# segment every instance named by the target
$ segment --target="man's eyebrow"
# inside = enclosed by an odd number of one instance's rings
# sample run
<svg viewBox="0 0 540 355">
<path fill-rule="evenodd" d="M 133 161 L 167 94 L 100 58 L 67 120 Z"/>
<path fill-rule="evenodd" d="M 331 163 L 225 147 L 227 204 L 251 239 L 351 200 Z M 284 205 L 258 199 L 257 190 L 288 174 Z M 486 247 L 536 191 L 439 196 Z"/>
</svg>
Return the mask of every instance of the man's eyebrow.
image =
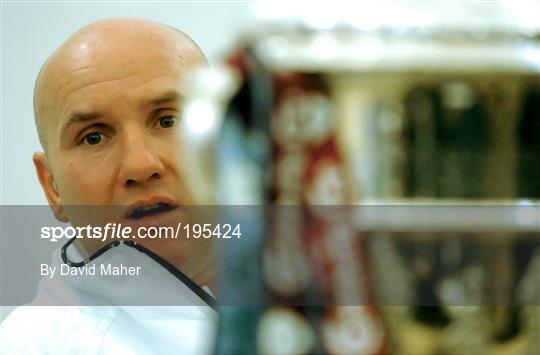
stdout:
<svg viewBox="0 0 540 355">
<path fill-rule="evenodd" d="M 61 132 L 61 136 L 64 136 L 65 133 L 69 127 L 76 123 L 83 122 L 85 122 L 95 120 L 103 116 L 102 115 L 102 114 L 98 112 L 75 112 L 70 115 L 67 121 L 62 128 Z"/>
<path fill-rule="evenodd" d="M 155 98 L 151 99 L 150 103 L 155 106 L 166 103 L 181 100 L 183 97 L 178 91 L 174 90 L 170 90 L 163 93 L 165 94 L 160 95 Z"/>
</svg>

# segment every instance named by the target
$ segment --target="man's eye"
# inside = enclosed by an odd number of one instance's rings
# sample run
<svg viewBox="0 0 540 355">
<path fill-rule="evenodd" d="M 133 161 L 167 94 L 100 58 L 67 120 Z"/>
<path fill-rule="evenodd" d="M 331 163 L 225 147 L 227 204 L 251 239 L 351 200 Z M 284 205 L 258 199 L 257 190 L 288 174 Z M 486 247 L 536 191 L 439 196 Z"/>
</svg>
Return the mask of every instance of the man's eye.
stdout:
<svg viewBox="0 0 540 355">
<path fill-rule="evenodd" d="M 159 119 L 159 123 L 160 127 L 164 128 L 168 128 L 172 127 L 175 123 L 175 117 L 173 116 L 164 116 Z"/>
<path fill-rule="evenodd" d="M 86 144 L 91 145 L 95 145 L 100 143 L 102 139 L 102 134 L 97 132 L 92 132 L 94 133 L 90 133 L 83 138 L 83 142 Z"/>
</svg>

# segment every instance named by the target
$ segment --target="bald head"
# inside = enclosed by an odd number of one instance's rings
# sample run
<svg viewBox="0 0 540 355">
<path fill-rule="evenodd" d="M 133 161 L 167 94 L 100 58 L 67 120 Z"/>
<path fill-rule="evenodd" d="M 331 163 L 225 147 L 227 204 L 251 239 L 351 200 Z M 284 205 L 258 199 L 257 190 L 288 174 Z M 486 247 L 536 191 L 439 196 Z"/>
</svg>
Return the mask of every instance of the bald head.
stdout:
<svg viewBox="0 0 540 355">
<path fill-rule="evenodd" d="M 42 146 L 46 150 L 52 135 L 59 133 L 57 124 L 69 108 L 62 105 L 70 95 L 81 88 L 92 85 L 92 79 L 97 83 L 114 80 L 121 80 L 143 70 L 154 70 L 153 63 L 167 61 L 172 63 L 176 62 L 182 69 L 207 63 L 203 53 L 191 38 L 177 29 L 153 22 L 139 19 L 115 18 L 100 21 L 87 25 L 74 34 L 52 54 L 42 67 L 37 79 L 34 92 L 34 110 L 37 129 Z M 88 78 L 83 82 L 78 78 L 83 74 Z"/>
</svg>

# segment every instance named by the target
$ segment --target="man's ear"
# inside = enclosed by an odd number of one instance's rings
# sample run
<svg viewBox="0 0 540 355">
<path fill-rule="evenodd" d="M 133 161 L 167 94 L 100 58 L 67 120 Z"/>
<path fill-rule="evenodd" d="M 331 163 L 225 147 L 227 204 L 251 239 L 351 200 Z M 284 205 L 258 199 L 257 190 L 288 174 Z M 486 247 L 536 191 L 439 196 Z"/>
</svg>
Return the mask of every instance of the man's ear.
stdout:
<svg viewBox="0 0 540 355">
<path fill-rule="evenodd" d="M 47 158 L 43 152 L 37 152 L 33 154 L 33 160 L 38 178 L 49 204 L 57 220 L 61 222 L 68 222 L 69 220 L 61 203 L 61 199 L 48 163 Z"/>
</svg>

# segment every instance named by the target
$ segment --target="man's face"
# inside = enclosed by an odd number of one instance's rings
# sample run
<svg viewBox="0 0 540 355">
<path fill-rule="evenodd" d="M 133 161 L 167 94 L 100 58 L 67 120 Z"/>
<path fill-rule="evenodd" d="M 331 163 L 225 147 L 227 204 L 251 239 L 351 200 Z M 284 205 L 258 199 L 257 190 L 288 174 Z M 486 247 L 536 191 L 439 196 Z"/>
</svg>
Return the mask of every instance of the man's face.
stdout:
<svg viewBox="0 0 540 355">
<path fill-rule="evenodd" d="M 54 205 L 56 197 L 62 208 L 57 215 L 75 225 L 86 225 L 93 219 L 78 206 L 120 206 L 106 217 L 114 222 L 135 227 L 142 225 L 175 225 L 181 219 L 182 209 L 176 207 L 193 203 L 182 177 L 182 163 L 178 125 L 185 93 L 185 78 L 189 71 L 205 63 L 205 59 L 191 43 L 178 43 L 175 38 L 160 38 L 158 33 L 146 33 L 147 38 L 138 39 L 135 43 L 99 39 L 98 44 L 92 36 L 82 40 L 70 49 L 49 72 L 50 92 L 41 105 L 46 114 L 44 125 L 47 145 L 47 158 L 34 157 L 41 181 L 50 202 Z M 153 249 L 172 249 L 162 241 L 154 241 Z M 52 183 L 47 184 L 43 175 L 51 175 Z"/>
</svg>

